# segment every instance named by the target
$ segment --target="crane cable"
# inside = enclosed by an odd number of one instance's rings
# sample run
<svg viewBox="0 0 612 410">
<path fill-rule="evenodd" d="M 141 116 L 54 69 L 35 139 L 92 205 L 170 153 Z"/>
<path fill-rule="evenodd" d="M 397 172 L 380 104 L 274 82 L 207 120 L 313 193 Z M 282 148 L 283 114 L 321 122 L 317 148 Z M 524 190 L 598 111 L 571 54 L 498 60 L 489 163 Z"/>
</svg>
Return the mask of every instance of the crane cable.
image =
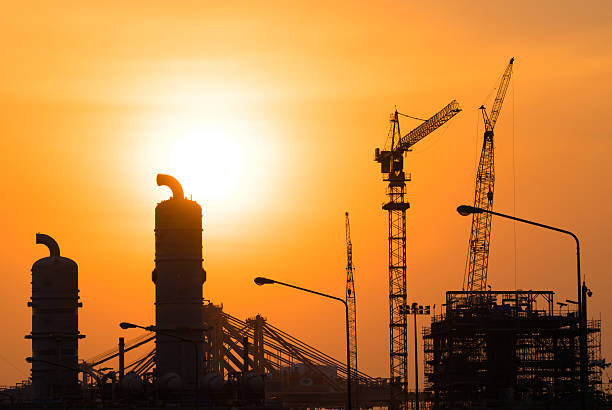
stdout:
<svg viewBox="0 0 612 410">
<path fill-rule="evenodd" d="M 388 146 L 389 147 L 388 150 L 390 151 L 394 148 L 390 145 L 392 145 L 392 133 L 394 132 L 393 127 L 393 123 L 394 122 L 390 121 L 389 129 L 387 134 L 387 138 L 384 146 L 386 150 Z"/>
<path fill-rule="evenodd" d="M 427 121 L 424 119 L 412 116 L 398 112 L 398 114 L 403 116 L 409 118 L 421 121 Z"/>
<path fill-rule="evenodd" d="M 448 129 L 452 127 L 454 125 L 450 125 L 444 128 L 444 129 L 435 136 L 435 138 L 431 140 L 429 144 L 421 149 L 415 150 L 417 149 L 412 148 L 411 147 L 413 156 L 414 155 L 423 153 L 428 151 L 440 141 L 444 136 Z"/>
<path fill-rule="evenodd" d="M 515 126 L 516 119 L 515 110 L 515 91 L 516 71 L 512 81 L 512 158 L 513 180 L 513 214 L 516 215 L 516 155 L 515 153 L 516 149 Z M 515 290 L 519 289 L 518 288 L 518 269 L 517 244 L 516 221 L 513 221 L 513 229 L 514 251 L 514 266 L 515 286 Z"/>
<path fill-rule="evenodd" d="M 393 125 L 391 123 L 387 136 L 387 140 L 385 144 L 385 147 L 390 147 L 389 150 L 393 150 L 393 147 L 391 147 L 391 143 L 393 129 Z M 395 107 L 395 112 L 396 110 L 397 114 L 408 118 L 417 120 L 425 122 L 427 120 L 420 118 L 401 113 L 397 110 L 397 107 Z M 402 137 L 400 134 L 400 138 Z"/>
<path fill-rule="evenodd" d="M 428 151 L 431 147 L 437 143 L 446 132 L 446 128 L 445 128 L 442 133 L 442 134 L 437 137 L 428 147 L 423 150 L 417 151 L 413 153 L 417 154 L 415 153 L 420 153 Z M 422 121 L 424 122 L 428 120 L 413 116 L 412 116 L 402 113 L 398 111 L 398 115 L 412 119 Z M 387 144 L 390 137 L 391 139 L 390 135 L 392 131 L 392 125 L 388 133 L 388 137 Z"/>
<path fill-rule="evenodd" d="M 487 107 L 487 103 L 491 98 L 494 92 L 498 89 L 502 82 L 505 73 L 502 73 L 502 75 L 498 77 L 487 95 L 481 105 L 482 106 Z"/>
</svg>

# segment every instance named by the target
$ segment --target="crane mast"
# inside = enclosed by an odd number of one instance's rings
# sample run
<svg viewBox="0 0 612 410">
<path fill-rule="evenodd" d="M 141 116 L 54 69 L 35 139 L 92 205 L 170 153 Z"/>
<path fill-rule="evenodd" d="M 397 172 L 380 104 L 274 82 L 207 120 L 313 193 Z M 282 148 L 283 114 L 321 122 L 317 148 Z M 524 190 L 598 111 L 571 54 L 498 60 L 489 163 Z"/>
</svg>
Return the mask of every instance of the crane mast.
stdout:
<svg viewBox="0 0 612 410">
<path fill-rule="evenodd" d="M 461 110 L 458 103 L 454 100 L 440 111 L 403 137 L 400 131 L 399 116 L 403 115 L 396 110 L 391 116 L 391 145 L 390 150 L 375 149 L 375 161 L 380 163 L 384 181 L 388 182 L 387 190 L 388 202 L 381 207 L 388 212 L 388 256 L 389 278 L 389 320 L 390 342 L 390 367 L 391 399 L 393 407 L 407 408 L 408 399 L 407 330 L 406 245 L 406 211 L 411 206 L 405 199 L 405 190 L 406 182 L 410 180 L 410 175 L 406 175 L 403 169 L 403 156 L 412 146 L 456 115 Z"/>
<path fill-rule="evenodd" d="M 502 106 L 511 77 L 514 59 L 513 57 L 504 71 L 490 115 L 488 115 L 484 106 L 480 107 L 483 117 L 485 128 L 483 144 L 477 172 L 474 206 L 487 210 L 492 211 L 495 179 L 494 160 L 494 150 L 493 131 L 501 110 Z M 489 249 L 491 229 L 491 214 L 484 212 L 483 213 L 473 214 L 472 225 L 468 249 L 468 261 L 464 281 L 463 289 L 467 291 L 486 291 Z"/>
<path fill-rule="evenodd" d="M 354 278 L 354 268 L 352 258 L 352 245 L 350 233 L 350 228 L 349 213 L 345 212 L 345 217 L 346 243 L 347 257 L 346 276 L 347 274 L 346 285 L 346 300 L 348 308 L 349 334 L 349 339 L 350 357 L 352 366 L 351 370 L 353 383 L 358 384 L 357 350 L 357 336 L 356 313 L 356 302 Z M 354 401 L 357 402 L 357 389 L 354 389 Z M 358 407 L 355 402 L 354 408 L 358 408 Z"/>
</svg>

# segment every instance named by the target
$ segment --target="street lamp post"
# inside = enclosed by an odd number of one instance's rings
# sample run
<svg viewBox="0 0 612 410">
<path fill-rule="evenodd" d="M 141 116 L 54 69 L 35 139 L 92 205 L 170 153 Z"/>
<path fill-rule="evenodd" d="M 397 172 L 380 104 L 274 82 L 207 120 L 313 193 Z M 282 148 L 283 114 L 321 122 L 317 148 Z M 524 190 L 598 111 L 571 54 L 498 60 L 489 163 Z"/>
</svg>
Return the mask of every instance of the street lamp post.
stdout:
<svg viewBox="0 0 612 410">
<path fill-rule="evenodd" d="M 406 314 L 412 314 L 414 318 L 414 348 L 415 356 L 414 354 L 415 372 L 415 409 L 419 410 L 419 389 L 418 366 L 418 354 L 417 331 L 417 323 L 416 319 L 417 315 L 430 315 L 430 306 L 425 306 L 419 305 L 415 302 L 410 305 L 403 305 Z"/>
<path fill-rule="evenodd" d="M 137 328 L 165 336 L 171 337 L 181 341 L 186 342 L 192 343 L 194 347 L 195 367 L 195 386 L 196 398 L 198 397 L 199 383 L 199 361 L 198 344 L 202 343 L 195 340 L 184 338 L 180 336 L 175 335 L 157 330 L 156 326 L 152 325 L 146 327 L 127 322 L 121 322 L 119 326 L 123 329 Z"/>
<path fill-rule="evenodd" d="M 254 279 L 255 284 L 260 286 L 268 284 L 277 284 L 303 291 L 339 301 L 345 306 L 346 337 L 346 343 L 347 365 L 346 369 L 347 375 L 347 409 L 352 410 L 351 387 L 351 374 L 350 353 L 349 322 L 349 312 L 347 302 L 340 298 L 304 288 L 274 280 L 262 277 L 258 277 Z"/>
<path fill-rule="evenodd" d="M 467 216 L 471 214 L 486 213 L 517 221 L 547 229 L 570 235 L 575 240 L 576 246 L 577 285 L 579 334 L 580 348 L 580 366 L 581 404 L 582 410 L 586 409 L 586 394 L 588 382 L 588 373 L 585 316 L 583 314 L 583 303 L 581 285 L 580 250 L 579 240 L 577 236 L 570 231 L 543 224 L 528 220 L 472 206 L 464 205 L 457 207 L 457 212 L 463 216 Z"/>
</svg>

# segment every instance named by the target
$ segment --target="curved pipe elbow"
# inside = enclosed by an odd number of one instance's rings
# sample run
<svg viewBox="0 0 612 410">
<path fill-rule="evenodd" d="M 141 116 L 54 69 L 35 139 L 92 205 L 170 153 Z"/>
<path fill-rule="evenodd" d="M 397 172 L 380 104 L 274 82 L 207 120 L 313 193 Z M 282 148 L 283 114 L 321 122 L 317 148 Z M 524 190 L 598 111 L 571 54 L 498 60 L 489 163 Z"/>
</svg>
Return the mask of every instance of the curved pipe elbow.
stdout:
<svg viewBox="0 0 612 410">
<path fill-rule="evenodd" d="M 37 233 L 36 236 L 36 244 L 41 244 L 46 245 L 50 252 L 50 257 L 60 257 L 60 251 L 59 246 L 55 240 L 50 236 L 45 234 Z"/>
<path fill-rule="evenodd" d="M 157 186 L 166 186 L 171 189 L 173 194 L 173 198 L 184 199 L 184 192 L 181 185 L 176 178 L 169 175 L 163 174 L 157 174 Z"/>
</svg>

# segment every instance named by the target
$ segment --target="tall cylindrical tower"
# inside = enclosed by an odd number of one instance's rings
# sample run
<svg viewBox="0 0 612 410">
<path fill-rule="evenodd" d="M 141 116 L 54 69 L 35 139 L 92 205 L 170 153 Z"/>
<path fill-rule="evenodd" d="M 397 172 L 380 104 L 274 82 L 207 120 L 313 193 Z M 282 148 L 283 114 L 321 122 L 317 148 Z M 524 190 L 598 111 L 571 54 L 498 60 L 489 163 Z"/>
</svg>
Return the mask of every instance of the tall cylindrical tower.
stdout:
<svg viewBox="0 0 612 410">
<path fill-rule="evenodd" d="M 34 399 L 66 398 L 78 394 L 78 339 L 85 336 L 79 334 L 78 325 L 78 308 L 83 305 L 79 301 L 78 278 L 78 265 L 72 260 L 61 256 L 57 242 L 48 235 L 36 234 L 36 243 L 47 245 L 51 255 L 35 262 L 32 267 L 32 296 L 28 306 L 32 307 L 32 333 L 25 337 L 32 340 L 32 386 Z"/>
<path fill-rule="evenodd" d="M 156 362 L 158 379 L 169 373 L 179 374 L 184 388 L 193 389 L 202 371 L 203 352 L 202 287 L 205 280 L 205 272 L 202 267 L 202 208 L 195 202 L 185 198 L 180 183 L 170 175 L 158 174 L 156 183 L 160 186 L 169 186 L 174 196 L 157 204 L 155 212 L 155 247 L 156 251 L 155 268 L 152 277 L 156 287 L 156 323 L 157 333 Z"/>
</svg>

